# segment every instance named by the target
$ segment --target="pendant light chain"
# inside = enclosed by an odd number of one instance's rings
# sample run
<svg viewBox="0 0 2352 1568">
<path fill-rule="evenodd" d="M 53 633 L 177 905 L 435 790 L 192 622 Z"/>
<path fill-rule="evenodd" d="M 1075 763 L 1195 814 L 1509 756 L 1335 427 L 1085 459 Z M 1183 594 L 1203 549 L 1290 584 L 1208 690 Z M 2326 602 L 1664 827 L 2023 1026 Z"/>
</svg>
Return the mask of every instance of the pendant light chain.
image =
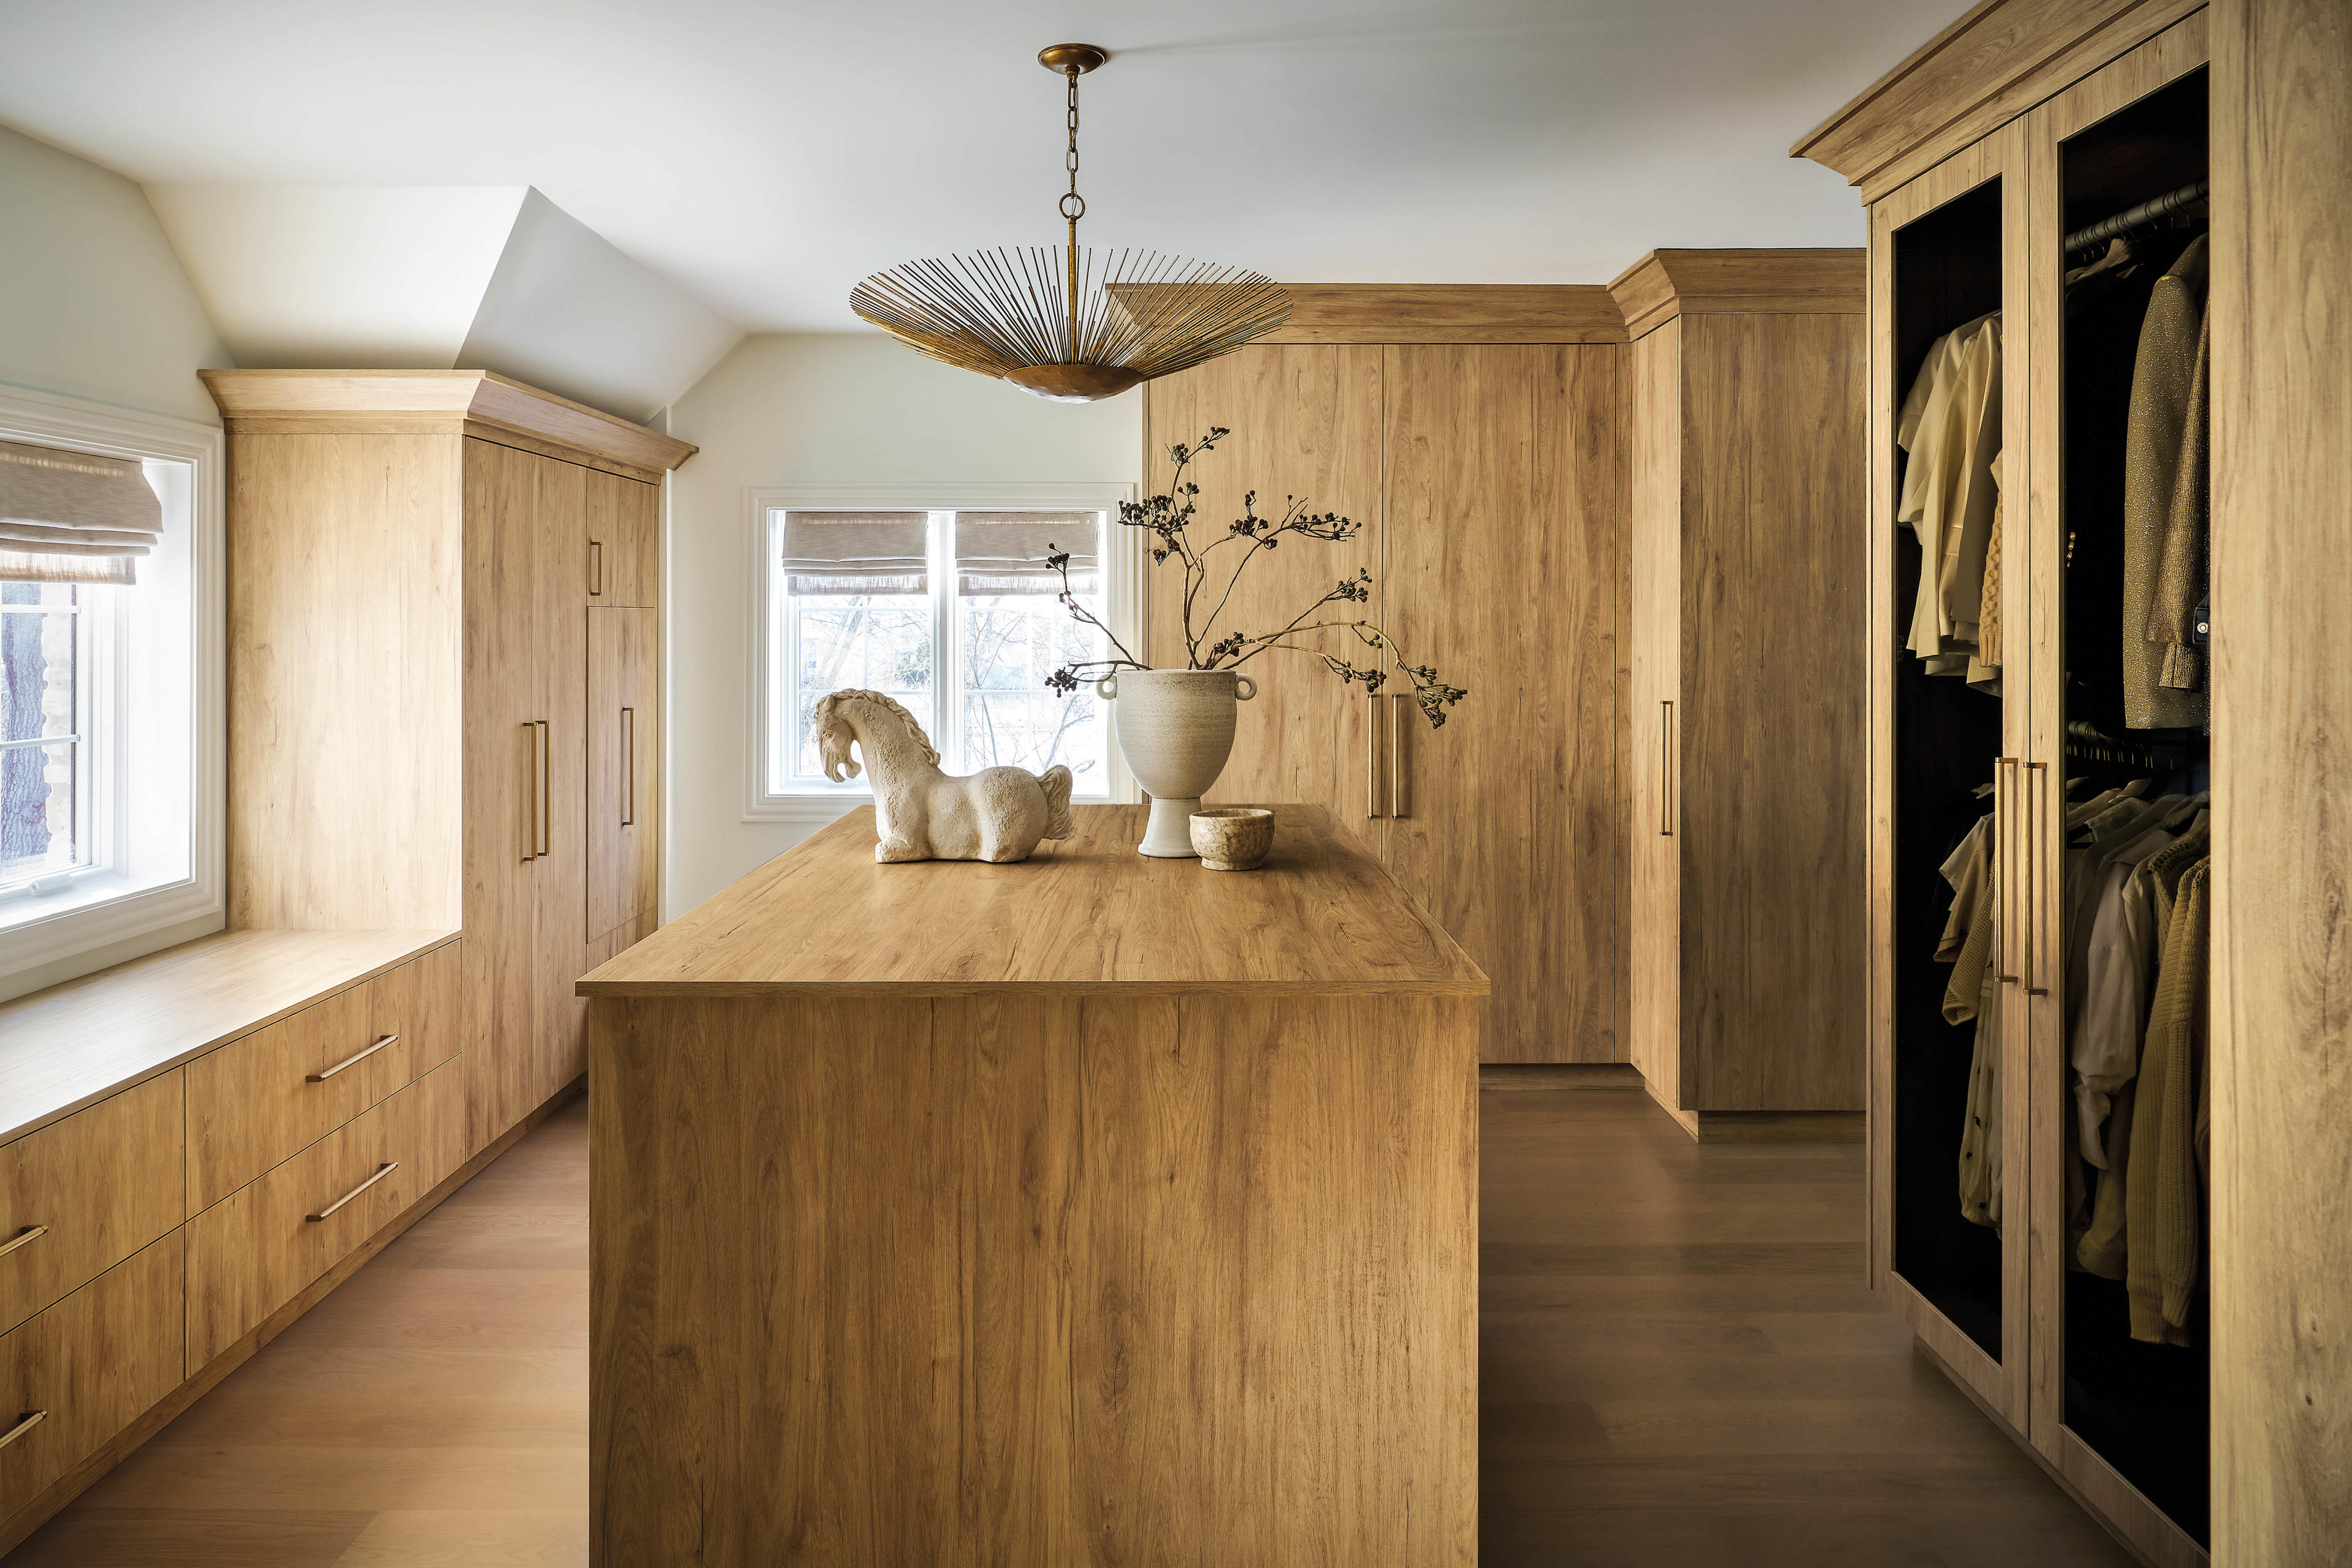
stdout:
<svg viewBox="0 0 2352 1568">
<path fill-rule="evenodd" d="M 1079 124 L 1078 70 L 1073 68 L 1066 72 L 1067 89 L 1066 166 L 1069 182 L 1068 190 L 1057 205 L 1067 225 L 1066 258 L 1067 338 L 1066 353 L 1075 358 L 1078 352 L 1078 260 L 1076 226 L 1087 206 L 1077 191 L 1079 159 L 1077 138 Z"/>
</svg>

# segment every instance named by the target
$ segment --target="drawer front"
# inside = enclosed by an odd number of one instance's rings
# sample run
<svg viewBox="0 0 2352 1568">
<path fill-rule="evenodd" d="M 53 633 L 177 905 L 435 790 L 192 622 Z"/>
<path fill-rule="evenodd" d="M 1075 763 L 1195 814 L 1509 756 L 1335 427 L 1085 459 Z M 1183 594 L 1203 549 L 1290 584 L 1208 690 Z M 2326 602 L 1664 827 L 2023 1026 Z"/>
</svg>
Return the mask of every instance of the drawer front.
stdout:
<svg viewBox="0 0 2352 1568">
<path fill-rule="evenodd" d="M 187 1215 L 207 1208 L 446 1061 L 459 1049 L 457 946 L 451 943 L 317 1004 L 188 1064 Z"/>
<path fill-rule="evenodd" d="M 14 1432 L 0 1447 L 0 1517 L 14 1513 L 175 1389 L 183 1379 L 184 1297 L 182 1232 L 173 1231 L 0 1338 L 0 1436 Z"/>
<path fill-rule="evenodd" d="M 176 1226 L 184 1214 L 184 1069 L 173 1069 L 0 1148 L 0 1332 L 14 1328 Z"/>
<path fill-rule="evenodd" d="M 465 1126 L 462 1060 L 448 1062 L 188 1222 L 188 1373 L 194 1373 L 407 1209 L 462 1163 Z"/>
</svg>

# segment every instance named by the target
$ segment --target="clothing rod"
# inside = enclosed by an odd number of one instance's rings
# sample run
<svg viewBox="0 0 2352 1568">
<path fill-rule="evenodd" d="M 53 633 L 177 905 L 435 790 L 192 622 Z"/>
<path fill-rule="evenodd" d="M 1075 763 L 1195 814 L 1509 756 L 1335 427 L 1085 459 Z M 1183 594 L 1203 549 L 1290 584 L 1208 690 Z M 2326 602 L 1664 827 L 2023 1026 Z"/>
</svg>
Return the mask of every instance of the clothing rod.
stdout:
<svg viewBox="0 0 2352 1568">
<path fill-rule="evenodd" d="M 2207 197 L 2210 181 L 2201 179 L 2190 184 L 2143 203 L 2100 222 L 2068 235 L 2063 241 L 2063 251 L 2071 255 Z"/>
</svg>

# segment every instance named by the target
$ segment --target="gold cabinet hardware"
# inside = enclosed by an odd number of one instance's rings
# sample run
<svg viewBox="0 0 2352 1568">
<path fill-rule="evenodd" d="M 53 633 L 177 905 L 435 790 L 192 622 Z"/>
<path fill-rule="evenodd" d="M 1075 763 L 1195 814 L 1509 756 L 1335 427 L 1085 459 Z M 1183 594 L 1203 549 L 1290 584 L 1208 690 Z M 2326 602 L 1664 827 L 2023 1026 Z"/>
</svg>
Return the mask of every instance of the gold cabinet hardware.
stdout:
<svg viewBox="0 0 2352 1568">
<path fill-rule="evenodd" d="M 526 782 L 527 809 L 526 839 L 521 861 L 527 863 L 538 858 L 540 798 L 540 730 L 536 721 L 525 721 L 521 725 L 530 751 Z"/>
<path fill-rule="evenodd" d="M 1385 706 L 1377 694 L 1367 692 L 1366 737 L 1367 818 L 1375 820 L 1382 815 L 1381 805 L 1381 716 Z"/>
<path fill-rule="evenodd" d="M 315 1083 L 323 1082 L 396 1042 L 400 1037 L 395 1033 L 383 1036 L 369 1046 L 321 1071 L 306 1076 L 305 1082 Z"/>
<path fill-rule="evenodd" d="M 632 826 L 635 821 L 635 784 L 634 708 L 625 706 L 620 710 L 625 786 L 624 805 L 620 826 Z"/>
<path fill-rule="evenodd" d="M 539 766 L 540 803 L 536 852 L 542 858 L 551 853 L 551 744 L 549 721 L 537 721 L 536 724 L 539 739 L 540 763 Z"/>
<path fill-rule="evenodd" d="M 2027 996 L 2049 995 L 2048 986 L 2036 984 L 2037 924 L 2035 913 L 2039 889 L 2038 871 L 2043 858 L 2035 853 L 2043 824 L 2042 798 L 2046 792 L 2047 763 L 2025 763 L 2024 766 L 2027 787 L 2022 803 L 2025 819 L 2021 843 L 2025 856 L 2022 895 L 2020 900 L 2022 953 L 2022 986 Z"/>
<path fill-rule="evenodd" d="M 604 590 L 604 547 L 601 541 L 590 540 L 592 584 L 588 591 L 592 596 L 601 596 Z"/>
<path fill-rule="evenodd" d="M 1411 816 L 1408 766 L 1405 752 L 1405 736 L 1409 727 L 1402 704 L 1412 700 L 1404 693 L 1391 696 L 1389 715 L 1391 773 L 1390 795 L 1390 815 L 1400 819 Z"/>
<path fill-rule="evenodd" d="M 322 1222 L 374 1185 L 398 1168 L 399 1161 L 385 1162 L 369 1177 L 319 1212 L 305 1215 L 309 1222 Z"/>
<path fill-rule="evenodd" d="M 2000 984 L 2016 984 L 2020 977 L 2015 971 L 2018 960 L 2013 939 L 2021 928 L 2018 921 L 2019 896 L 2012 873 L 2016 855 L 2014 795 L 2019 761 L 2018 757 L 1997 757 L 1994 787 L 1994 895 L 2000 921 L 2000 972 L 1996 974 Z"/>
<path fill-rule="evenodd" d="M 0 1434 L 0 1448 L 4 1448 L 24 1436 L 47 1416 L 47 1409 L 37 1409 L 23 1414 L 17 1422 L 4 1434 Z"/>
<path fill-rule="evenodd" d="M 14 1237 L 0 1245 L 0 1257 L 4 1257 L 47 1234 L 49 1227 L 43 1223 L 25 1226 Z"/>
<path fill-rule="evenodd" d="M 1674 837 L 1674 765 L 1675 761 L 1674 704 L 1673 700 L 1661 700 L 1662 717 L 1659 786 L 1660 815 L 1658 834 L 1664 837 Z"/>
</svg>

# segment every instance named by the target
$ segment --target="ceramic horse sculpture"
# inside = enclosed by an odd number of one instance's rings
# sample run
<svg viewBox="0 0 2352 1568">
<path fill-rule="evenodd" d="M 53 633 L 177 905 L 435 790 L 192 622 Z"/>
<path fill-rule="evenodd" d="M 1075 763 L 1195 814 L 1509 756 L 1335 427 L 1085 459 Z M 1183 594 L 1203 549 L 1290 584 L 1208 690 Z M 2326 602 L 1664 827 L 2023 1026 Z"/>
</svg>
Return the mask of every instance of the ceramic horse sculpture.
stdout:
<svg viewBox="0 0 2352 1568">
<path fill-rule="evenodd" d="M 911 712 L 883 693 L 850 688 L 826 696 L 816 704 L 811 723 L 826 777 L 836 784 L 858 775 L 861 764 L 850 755 L 853 740 L 870 771 L 876 805 L 877 862 L 972 858 L 1000 863 L 1024 860 L 1042 838 L 1066 839 L 1073 831 L 1069 805 L 1074 781 L 1070 768 L 1056 763 L 1041 776 L 1010 765 L 992 767 L 966 777 L 949 776 L 939 767 L 940 756 Z"/>
</svg>

